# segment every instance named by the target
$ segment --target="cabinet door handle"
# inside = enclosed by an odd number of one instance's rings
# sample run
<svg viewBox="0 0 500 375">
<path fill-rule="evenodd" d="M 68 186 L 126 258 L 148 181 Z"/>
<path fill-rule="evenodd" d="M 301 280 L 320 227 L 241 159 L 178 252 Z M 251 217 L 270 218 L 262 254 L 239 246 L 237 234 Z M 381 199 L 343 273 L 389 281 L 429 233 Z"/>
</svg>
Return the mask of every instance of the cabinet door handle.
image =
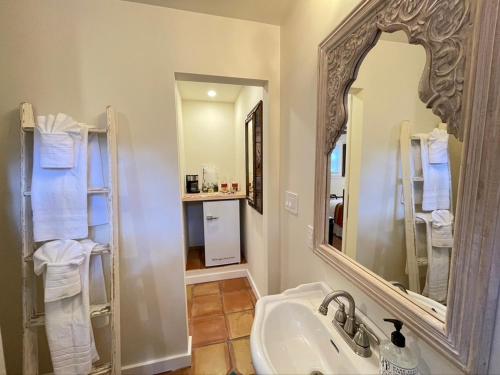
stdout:
<svg viewBox="0 0 500 375">
<path fill-rule="evenodd" d="M 206 219 L 207 221 L 219 219 L 219 217 L 215 217 L 215 216 L 208 215 L 207 217 L 206 215 Z"/>
</svg>

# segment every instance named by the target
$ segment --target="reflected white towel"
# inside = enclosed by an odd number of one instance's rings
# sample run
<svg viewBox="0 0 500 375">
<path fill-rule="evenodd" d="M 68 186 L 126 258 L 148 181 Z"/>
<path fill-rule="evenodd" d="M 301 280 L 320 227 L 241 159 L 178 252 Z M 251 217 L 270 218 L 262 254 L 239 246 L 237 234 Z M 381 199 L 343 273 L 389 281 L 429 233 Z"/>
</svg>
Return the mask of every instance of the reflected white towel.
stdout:
<svg viewBox="0 0 500 375">
<path fill-rule="evenodd" d="M 418 134 L 421 142 L 421 149 L 422 169 L 424 181 L 423 184 L 423 188 L 422 209 L 425 211 L 431 211 L 441 209 L 450 210 L 450 173 L 448 164 L 430 164 L 429 159 L 428 134 Z"/>
<path fill-rule="evenodd" d="M 447 210 L 436 210 L 431 213 L 432 220 L 431 241 L 433 247 L 440 247 L 451 248 L 453 245 L 453 236 L 452 232 L 453 226 L 453 215 Z"/>
<path fill-rule="evenodd" d="M 450 260 L 450 248 L 432 247 L 431 252 L 428 256 L 428 265 L 426 282 L 423 294 L 436 301 L 441 303 L 445 303 L 447 298 L 448 284 Z"/>
<path fill-rule="evenodd" d="M 450 248 L 436 247 L 432 246 L 432 213 L 419 213 L 415 216 L 424 221 L 426 224 L 427 239 L 426 237 L 428 263 L 425 287 L 422 294 L 440 303 L 446 303 L 450 262 Z"/>
<path fill-rule="evenodd" d="M 448 164 L 449 159 L 448 152 L 448 139 L 449 135 L 445 129 L 434 128 L 429 135 L 428 141 L 429 153 L 429 164 Z"/>
<path fill-rule="evenodd" d="M 103 170 L 103 163 L 98 134 L 90 134 L 88 138 L 88 186 L 91 188 L 106 188 Z M 108 223 L 107 196 L 102 194 L 90 194 L 88 198 L 88 222 L 89 226 L 93 226 L 102 225 Z"/>
<path fill-rule="evenodd" d="M 89 259 L 92 248 L 96 245 L 93 241 L 85 240 L 79 242 L 72 240 L 59 240 L 46 243 L 34 253 L 34 269 L 37 276 L 44 272 L 45 300 L 45 325 L 55 375 L 64 374 L 86 374 L 90 372 L 93 363 L 99 359 L 95 346 L 90 318 L 89 293 Z"/>
<path fill-rule="evenodd" d="M 57 239 L 75 239 L 86 238 L 88 234 L 87 203 L 87 140 L 88 130 L 86 126 L 68 123 L 68 127 L 71 131 L 71 136 L 74 142 L 74 168 L 43 168 L 41 164 L 41 135 L 39 128 L 35 129 L 34 142 L 33 169 L 31 190 L 32 194 L 31 198 L 32 202 L 34 239 L 36 242 Z M 50 124 L 53 116 L 49 114 L 46 124 Z M 64 121 L 59 118 L 60 123 L 60 127 L 64 125 Z M 75 132 L 76 126 L 79 132 Z"/>
<path fill-rule="evenodd" d="M 96 255 L 91 257 L 90 262 L 90 278 L 89 282 L 90 298 L 90 305 L 106 304 L 108 302 L 107 295 L 103 263 L 102 255 Z M 101 316 L 93 319 L 93 325 L 96 327 L 103 327 L 109 324 L 109 316 Z"/>
</svg>

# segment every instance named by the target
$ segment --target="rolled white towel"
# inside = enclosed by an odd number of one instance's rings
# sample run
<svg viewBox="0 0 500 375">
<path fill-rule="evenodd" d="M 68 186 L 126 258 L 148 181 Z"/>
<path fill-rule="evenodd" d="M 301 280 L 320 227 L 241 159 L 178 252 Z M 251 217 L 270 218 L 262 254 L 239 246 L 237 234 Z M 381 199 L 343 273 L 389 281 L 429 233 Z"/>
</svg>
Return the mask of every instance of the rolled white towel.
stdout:
<svg viewBox="0 0 500 375">
<path fill-rule="evenodd" d="M 431 213 L 432 220 L 431 241 L 433 247 L 450 248 L 453 246 L 453 214 L 451 214 L 449 210 L 436 210 Z"/>
<path fill-rule="evenodd" d="M 449 136 L 446 130 L 437 128 L 435 128 L 429 135 L 428 141 L 429 155 L 429 164 L 448 164 L 449 159 L 448 154 L 448 138 Z"/>
</svg>

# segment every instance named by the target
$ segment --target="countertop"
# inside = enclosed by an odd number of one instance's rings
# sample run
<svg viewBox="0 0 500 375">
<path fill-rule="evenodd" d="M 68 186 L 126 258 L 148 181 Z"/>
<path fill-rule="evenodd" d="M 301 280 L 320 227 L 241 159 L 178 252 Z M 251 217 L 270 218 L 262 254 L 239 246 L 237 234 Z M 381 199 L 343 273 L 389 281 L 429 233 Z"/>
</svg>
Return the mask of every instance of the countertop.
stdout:
<svg viewBox="0 0 500 375">
<path fill-rule="evenodd" d="M 207 193 L 187 194 L 183 194 L 182 199 L 183 202 L 197 202 L 208 201 L 225 200 L 246 199 L 246 194 L 242 192 L 234 193 L 223 193 L 220 192 L 216 193 Z"/>
</svg>

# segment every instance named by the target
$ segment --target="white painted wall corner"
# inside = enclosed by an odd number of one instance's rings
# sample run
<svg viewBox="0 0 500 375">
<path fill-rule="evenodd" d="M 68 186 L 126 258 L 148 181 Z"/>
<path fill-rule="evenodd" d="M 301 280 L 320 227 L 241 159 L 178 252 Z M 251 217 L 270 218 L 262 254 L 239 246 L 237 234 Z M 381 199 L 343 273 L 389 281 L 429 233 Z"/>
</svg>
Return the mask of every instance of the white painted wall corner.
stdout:
<svg viewBox="0 0 500 375">
<path fill-rule="evenodd" d="M 249 270 L 247 268 L 246 272 L 247 280 L 248 278 L 251 287 L 257 300 L 261 298 L 262 297 L 260 291 L 259 291 L 255 282 Z"/>
</svg>

